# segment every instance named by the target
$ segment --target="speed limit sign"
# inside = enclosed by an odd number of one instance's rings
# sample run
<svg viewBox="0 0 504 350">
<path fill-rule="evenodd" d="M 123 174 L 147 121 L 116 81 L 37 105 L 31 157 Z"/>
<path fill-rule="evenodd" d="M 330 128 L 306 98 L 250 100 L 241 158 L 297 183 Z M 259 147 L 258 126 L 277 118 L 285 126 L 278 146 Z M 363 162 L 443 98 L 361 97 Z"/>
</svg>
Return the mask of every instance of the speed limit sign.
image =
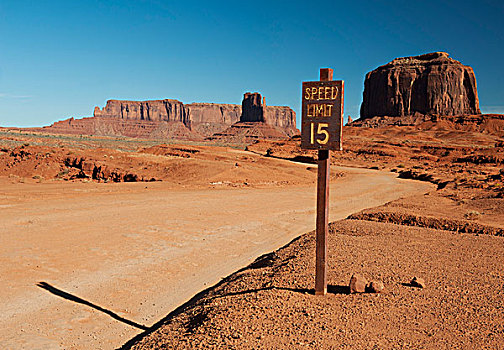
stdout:
<svg viewBox="0 0 504 350">
<path fill-rule="evenodd" d="M 342 136 L 343 111 L 344 81 L 325 81 L 303 82 L 302 87 L 302 120 L 301 147 L 304 149 L 327 150 L 342 150 L 341 136 Z"/>
</svg>

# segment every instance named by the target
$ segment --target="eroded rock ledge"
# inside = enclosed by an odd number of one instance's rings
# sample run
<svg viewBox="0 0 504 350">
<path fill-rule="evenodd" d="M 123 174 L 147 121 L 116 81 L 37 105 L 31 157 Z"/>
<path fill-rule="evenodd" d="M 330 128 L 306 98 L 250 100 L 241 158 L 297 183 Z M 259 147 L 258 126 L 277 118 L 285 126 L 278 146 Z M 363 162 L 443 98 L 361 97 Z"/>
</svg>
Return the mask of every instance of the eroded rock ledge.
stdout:
<svg viewBox="0 0 504 350">
<path fill-rule="evenodd" d="M 473 69 L 449 57 L 448 53 L 442 52 L 435 52 L 417 56 L 397 58 L 390 62 L 366 74 L 363 100 L 360 113 L 361 119 L 371 118 L 377 116 L 408 116 L 418 113 L 425 115 L 454 116 L 480 114 L 479 103 L 475 75 Z"/>
<path fill-rule="evenodd" d="M 245 93 L 243 105 L 207 103 L 194 103 L 185 105 L 180 101 L 172 99 L 141 101 L 108 100 L 104 108 L 94 107 L 94 117 L 79 119 L 72 118 L 57 122 L 52 125 L 41 129 L 45 132 L 55 133 L 137 137 L 146 138 L 189 140 L 220 139 L 220 134 L 228 129 L 232 130 L 233 138 L 242 142 L 256 137 L 277 138 L 286 138 L 298 133 L 295 113 L 291 108 L 284 106 L 266 106 L 265 101 L 259 93 Z M 244 122 L 252 122 L 254 128 L 246 130 L 242 128 L 229 128 L 234 125 Z M 249 131 L 258 129 L 267 131 L 259 133 Z"/>
<path fill-rule="evenodd" d="M 296 119 L 295 112 L 289 107 L 266 106 L 259 93 L 245 93 L 243 105 L 204 103 L 194 103 L 185 105 L 180 101 L 171 99 L 144 101 L 131 101 L 109 100 L 104 108 L 95 107 L 94 116 L 100 118 L 111 118 L 136 121 L 182 123 L 190 130 L 202 137 L 209 137 L 226 129 L 235 123 L 245 121 L 260 122 L 283 129 L 288 137 L 296 130 Z M 254 103 L 248 103 L 252 99 Z"/>
</svg>

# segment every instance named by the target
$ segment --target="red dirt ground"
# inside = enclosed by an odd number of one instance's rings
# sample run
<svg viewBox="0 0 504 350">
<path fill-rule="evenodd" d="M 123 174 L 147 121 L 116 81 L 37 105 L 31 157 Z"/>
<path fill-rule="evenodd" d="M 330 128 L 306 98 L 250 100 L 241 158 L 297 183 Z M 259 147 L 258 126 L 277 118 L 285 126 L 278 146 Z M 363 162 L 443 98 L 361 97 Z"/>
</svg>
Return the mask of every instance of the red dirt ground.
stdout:
<svg viewBox="0 0 504 350">
<path fill-rule="evenodd" d="M 314 183 L 313 168 L 300 173 L 298 166 L 285 162 L 281 163 L 237 148 L 196 144 L 192 143 L 175 145 L 162 144 L 151 141 L 115 139 L 92 137 L 78 138 L 70 136 L 59 138 L 53 135 L 23 134 L 16 132 L 5 132 L 0 139 L 0 176 L 7 176 L 16 182 L 73 181 L 119 182 L 162 181 L 177 186 L 204 187 L 213 186 L 224 187 L 273 186 L 296 185 Z"/>
<path fill-rule="evenodd" d="M 502 233 L 504 229 L 504 136 L 501 130 L 460 130 L 445 124 L 426 126 L 421 130 L 411 126 L 395 126 L 375 129 L 348 127 L 344 129 L 344 152 L 332 152 L 332 164 L 395 171 L 400 177 L 417 179 L 434 183 L 438 189 L 354 214 L 345 220 L 332 223 L 329 239 L 329 294 L 325 297 L 313 296 L 314 262 L 314 234 L 310 231 L 283 248 L 259 258 L 255 263 L 227 277 L 223 281 L 201 293 L 125 344 L 122 349 L 189 348 L 270 349 L 274 348 L 353 349 L 395 349 L 404 348 L 427 349 L 449 348 L 466 349 L 504 349 L 504 273 L 502 267 L 504 248 Z M 230 148 L 213 148 L 194 144 L 164 145 L 135 140 L 45 138 L 38 135 L 2 131 L 0 159 L 0 176 L 10 176 L 11 181 L 90 181 L 161 180 L 177 186 L 197 187 L 228 186 L 282 186 L 314 183 L 313 170 L 306 169 L 306 175 L 269 161 L 278 158 L 314 162 L 316 153 L 300 151 L 298 139 L 283 141 L 260 141 L 247 147 L 255 155 Z M 348 282 L 352 273 L 359 273 L 371 280 L 383 280 L 386 289 L 380 294 L 348 294 Z M 414 276 L 424 278 L 427 285 L 423 290 L 408 284 Z M 64 161 L 68 159 L 84 159 L 82 167 Z M 104 166 L 118 177 L 100 175 Z"/>
<path fill-rule="evenodd" d="M 198 295 L 146 332 L 124 345 L 124 349 L 171 348 L 191 348 L 270 349 L 274 348 L 353 349 L 394 349 L 404 348 L 427 349 L 448 348 L 471 349 L 504 349 L 504 277 L 502 266 L 504 249 L 504 203 L 503 172 L 504 147 L 502 129 L 494 133 L 451 129 L 437 126 L 420 131 L 414 127 L 390 127 L 378 129 L 344 128 L 344 152 L 332 152 L 332 164 L 365 167 L 395 171 L 402 177 L 432 182 L 438 185 L 438 190 L 418 196 L 409 197 L 352 215 L 346 220 L 332 223 L 329 241 L 329 274 L 330 292 L 327 297 L 313 296 L 315 239 L 312 231 L 283 248 L 259 259 L 252 265 L 230 276 L 221 283 Z M 315 152 L 300 151 L 298 138 L 288 141 L 262 141 L 248 146 L 248 150 L 265 156 L 296 160 L 315 161 Z M 353 273 L 361 273 L 369 279 L 384 281 L 385 291 L 381 294 L 348 295 L 348 281 Z M 425 278 L 427 285 L 425 289 L 414 288 L 409 283 L 414 276 Z"/>
</svg>

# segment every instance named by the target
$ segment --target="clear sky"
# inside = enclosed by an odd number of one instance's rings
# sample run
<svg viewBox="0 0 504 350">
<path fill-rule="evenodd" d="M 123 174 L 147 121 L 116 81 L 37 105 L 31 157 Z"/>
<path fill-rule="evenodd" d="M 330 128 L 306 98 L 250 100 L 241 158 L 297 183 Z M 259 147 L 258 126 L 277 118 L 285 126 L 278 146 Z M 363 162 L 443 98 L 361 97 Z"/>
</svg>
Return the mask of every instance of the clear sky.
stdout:
<svg viewBox="0 0 504 350">
<path fill-rule="evenodd" d="M 0 0 L 0 126 L 41 126 L 70 117 L 91 116 L 95 106 L 103 107 L 107 99 L 124 99 L 139 100 L 172 98 L 187 103 L 195 102 L 240 103 L 244 92 L 257 91 L 265 96 L 268 105 L 288 105 L 298 113 L 298 128 L 302 81 L 318 80 L 319 67 L 334 67 L 334 80 L 345 79 L 345 116 L 358 117 L 365 73 L 397 57 L 408 56 L 435 51 L 446 51 L 454 58 L 475 69 L 482 112 L 504 113 L 504 2 L 500 0 L 458 1 L 251 1 L 165 1 L 155 0 L 121 1 L 76 0 L 52 1 Z"/>
</svg>

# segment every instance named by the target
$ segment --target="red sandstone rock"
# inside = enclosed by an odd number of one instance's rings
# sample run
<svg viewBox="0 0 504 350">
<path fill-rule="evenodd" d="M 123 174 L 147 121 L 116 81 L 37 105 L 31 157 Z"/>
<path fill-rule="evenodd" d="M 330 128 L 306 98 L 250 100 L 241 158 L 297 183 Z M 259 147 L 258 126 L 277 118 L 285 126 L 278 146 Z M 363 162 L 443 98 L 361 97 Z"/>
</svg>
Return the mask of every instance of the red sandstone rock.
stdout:
<svg viewBox="0 0 504 350">
<path fill-rule="evenodd" d="M 296 127 L 296 115 L 294 111 L 290 108 L 286 106 L 266 106 L 264 110 L 264 120 L 266 124 L 274 126 L 283 129 L 288 136 L 292 136 L 299 133 Z"/>
<path fill-rule="evenodd" d="M 166 100 L 133 101 L 109 100 L 103 109 L 95 108 L 94 116 L 111 118 L 130 119 L 141 121 L 163 122 L 179 122 L 184 124 L 188 129 L 193 130 L 205 136 L 210 136 L 218 132 L 239 121 L 241 113 L 241 109 L 239 105 L 204 103 L 196 103 L 185 105 L 181 102 L 177 100 L 165 99 Z"/>
<path fill-rule="evenodd" d="M 246 92 L 242 102 L 242 114 L 239 122 L 263 122 L 269 125 L 283 129 L 288 137 L 297 134 L 296 123 L 296 117 L 295 113 L 291 108 L 284 106 L 266 106 L 265 98 L 261 98 L 261 94 L 257 93 L 252 93 Z"/>
<path fill-rule="evenodd" d="M 194 103 L 186 105 L 186 112 L 188 116 L 188 126 L 191 130 L 196 131 L 207 137 L 224 130 L 231 125 L 239 121 L 240 119 L 242 109 L 239 105 L 227 104 L 201 103 Z"/>
<path fill-rule="evenodd" d="M 350 280 L 349 285 L 350 292 L 351 294 L 356 293 L 364 293 L 366 289 L 367 281 L 362 275 L 358 274 L 353 274 Z"/>
<path fill-rule="evenodd" d="M 260 94 L 254 94 L 245 94 L 244 102 L 245 110 L 245 117 L 242 113 L 242 107 L 238 105 L 206 103 L 194 103 L 186 105 L 176 100 L 131 101 L 109 100 L 103 109 L 96 107 L 94 111 L 94 118 L 75 119 L 71 118 L 43 128 L 42 131 L 54 133 L 83 135 L 82 134 L 106 136 L 123 136 L 139 138 L 171 139 L 200 141 L 206 138 L 213 139 L 219 139 L 221 135 L 232 135 L 231 139 L 251 141 L 260 138 L 280 139 L 297 134 L 295 112 L 288 107 L 265 106 Z M 230 129 L 232 125 L 238 123 L 242 119 L 248 119 L 257 125 L 242 124 Z M 249 95 L 253 98 L 258 98 L 248 105 Z M 252 114 L 250 109 L 255 110 Z"/>
<path fill-rule="evenodd" d="M 108 100 L 106 105 L 103 109 L 95 108 L 94 113 L 94 117 L 103 117 L 152 121 L 172 121 L 185 122 L 187 118 L 186 115 L 186 111 L 183 103 L 177 100 L 166 99 L 164 100 L 140 101 L 130 101 Z"/>
<path fill-rule="evenodd" d="M 440 52 L 435 52 L 418 56 L 398 58 L 370 72 L 366 75 L 361 112 L 361 119 L 370 118 L 376 116 L 407 116 L 412 115 L 416 112 L 426 115 L 444 115 L 454 116 L 476 114 L 480 113 L 475 75 L 472 68 L 448 57 L 448 53 Z"/>
<path fill-rule="evenodd" d="M 242 114 L 239 122 L 265 122 L 264 113 L 264 108 L 261 97 L 260 93 L 252 93 L 246 92 L 244 96 L 242 103 Z"/>
<path fill-rule="evenodd" d="M 390 126 L 414 126 L 418 130 L 456 130 L 461 131 L 476 132 L 504 137 L 504 115 L 489 114 L 485 114 L 462 116 L 439 116 L 421 115 L 417 113 L 415 115 L 399 117 L 379 116 L 363 119 L 362 118 L 352 122 L 351 127 L 380 128 Z"/>
<path fill-rule="evenodd" d="M 39 129 L 32 129 L 30 130 L 61 134 L 86 135 L 115 136 L 122 136 L 138 138 L 173 139 L 184 140 L 203 140 L 204 137 L 199 132 L 191 130 L 185 126 L 182 122 L 178 122 L 135 120 L 128 120 L 116 118 L 106 118 L 95 117 L 91 118 L 76 119 L 72 118 L 57 122 L 50 126 Z"/>
<path fill-rule="evenodd" d="M 366 287 L 366 292 L 373 293 L 381 293 L 384 289 L 385 288 L 383 282 L 379 281 L 371 281 Z"/>
<path fill-rule="evenodd" d="M 415 277 L 411 280 L 410 284 L 415 287 L 421 288 L 425 288 L 426 287 L 425 280 L 423 278 Z"/>
<path fill-rule="evenodd" d="M 223 131 L 230 126 L 239 121 L 254 122 L 263 122 L 284 129 L 287 135 L 295 134 L 296 124 L 295 112 L 288 107 L 267 107 L 262 104 L 261 95 L 257 93 L 253 94 L 246 93 L 243 102 L 244 109 L 238 105 L 227 104 L 197 103 L 185 105 L 181 101 L 167 99 L 163 100 L 143 101 L 131 101 L 109 100 L 103 109 L 95 108 L 94 117 L 117 118 L 124 120 L 135 120 L 145 122 L 181 122 L 189 129 L 207 137 Z"/>
</svg>

